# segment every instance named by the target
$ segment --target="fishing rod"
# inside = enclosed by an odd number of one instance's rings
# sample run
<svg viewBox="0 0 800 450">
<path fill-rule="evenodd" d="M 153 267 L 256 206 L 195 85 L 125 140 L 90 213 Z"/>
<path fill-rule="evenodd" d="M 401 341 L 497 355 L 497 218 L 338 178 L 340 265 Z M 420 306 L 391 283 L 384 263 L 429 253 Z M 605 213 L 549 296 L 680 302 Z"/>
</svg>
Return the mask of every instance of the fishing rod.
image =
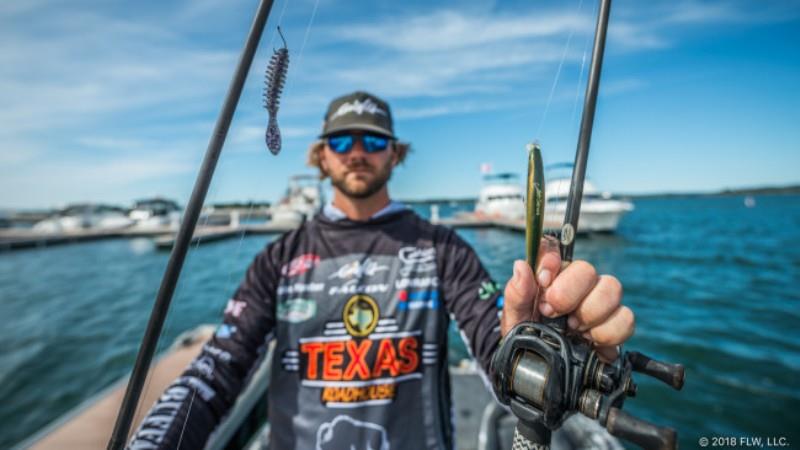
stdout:
<svg viewBox="0 0 800 450">
<path fill-rule="evenodd" d="M 636 395 L 637 387 L 632 378 L 633 370 L 658 379 L 677 390 L 683 388 L 684 370 L 682 365 L 656 361 L 638 352 L 627 352 L 612 364 L 603 362 L 587 340 L 578 335 L 566 333 L 567 317 L 554 319 L 543 318 L 541 323 L 525 322 L 516 325 L 504 338 L 492 361 L 493 386 L 499 400 L 510 408 L 519 420 L 515 430 L 512 450 L 549 449 L 552 431 L 560 427 L 565 419 L 576 412 L 596 420 L 612 434 L 647 449 L 671 450 L 677 448 L 677 433 L 672 429 L 655 425 L 621 411 L 625 397 Z M 601 0 L 579 137 L 564 223 L 560 235 L 562 271 L 572 260 L 583 192 L 583 186 L 599 85 L 611 0 Z M 535 273 L 544 214 L 544 180 L 540 145 L 534 143 L 528 146 L 528 166 L 526 214 L 526 260 Z"/>
<path fill-rule="evenodd" d="M 189 201 L 184 212 L 180 227 L 172 249 L 134 366 L 107 448 L 111 450 L 121 449 L 126 443 L 130 427 L 169 307 L 210 183 L 250 68 L 273 4 L 273 0 L 261 0 L 258 6 L 232 80 L 212 134 Z"/>
</svg>

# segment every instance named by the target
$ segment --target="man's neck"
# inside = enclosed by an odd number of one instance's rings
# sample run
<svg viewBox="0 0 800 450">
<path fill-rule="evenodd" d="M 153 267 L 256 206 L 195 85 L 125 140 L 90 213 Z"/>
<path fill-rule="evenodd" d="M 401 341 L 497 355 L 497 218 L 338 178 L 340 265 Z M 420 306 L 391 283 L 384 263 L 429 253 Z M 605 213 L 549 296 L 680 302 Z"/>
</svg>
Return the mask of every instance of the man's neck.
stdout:
<svg viewBox="0 0 800 450">
<path fill-rule="evenodd" d="M 384 208 L 390 203 L 387 188 L 385 187 L 368 198 L 354 198 L 346 195 L 334 187 L 333 205 L 344 213 L 348 219 L 356 221 L 363 221 L 367 220 Z"/>
</svg>

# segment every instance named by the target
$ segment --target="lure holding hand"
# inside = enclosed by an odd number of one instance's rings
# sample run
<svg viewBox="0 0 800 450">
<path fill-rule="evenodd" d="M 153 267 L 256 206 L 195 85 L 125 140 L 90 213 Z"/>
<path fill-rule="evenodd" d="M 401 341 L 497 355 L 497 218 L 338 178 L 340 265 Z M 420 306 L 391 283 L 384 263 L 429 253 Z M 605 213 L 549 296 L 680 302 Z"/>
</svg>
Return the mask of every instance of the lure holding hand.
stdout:
<svg viewBox="0 0 800 450">
<path fill-rule="evenodd" d="M 283 42 L 284 46 L 274 51 L 270 61 L 266 70 L 264 98 L 264 107 L 268 110 L 269 118 L 265 138 L 268 149 L 276 155 L 280 152 L 281 146 L 281 136 L 277 121 L 277 114 L 280 102 L 280 98 L 285 82 L 289 61 L 289 54 L 285 39 L 281 31 L 280 26 L 277 29 Z"/>
</svg>

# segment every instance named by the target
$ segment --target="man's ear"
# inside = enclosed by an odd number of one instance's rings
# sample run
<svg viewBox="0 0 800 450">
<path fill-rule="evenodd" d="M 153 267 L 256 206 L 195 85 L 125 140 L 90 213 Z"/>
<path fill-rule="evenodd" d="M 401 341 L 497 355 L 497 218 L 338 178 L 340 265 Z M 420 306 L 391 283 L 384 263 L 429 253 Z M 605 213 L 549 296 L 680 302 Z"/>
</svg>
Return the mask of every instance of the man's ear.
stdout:
<svg viewBox="0 0 800 450">
<path fill-rule="evenodd" d="M 326 159 L 325 148 L 320 148 L 322 149 L 319 149 L 317 154 L 318 156 L 318 160 L 319 168 L 321 172 L 324 176 L 328 176 L 328 166 L 327 168 L 328 163 Z"/>
<path fill-rule="evenodd" d="M 392 162 L 392 168 L 396 167 L 399 163 L 399 157 L 397 147 L 392 142 L 391 146 Z"/>
</svg>

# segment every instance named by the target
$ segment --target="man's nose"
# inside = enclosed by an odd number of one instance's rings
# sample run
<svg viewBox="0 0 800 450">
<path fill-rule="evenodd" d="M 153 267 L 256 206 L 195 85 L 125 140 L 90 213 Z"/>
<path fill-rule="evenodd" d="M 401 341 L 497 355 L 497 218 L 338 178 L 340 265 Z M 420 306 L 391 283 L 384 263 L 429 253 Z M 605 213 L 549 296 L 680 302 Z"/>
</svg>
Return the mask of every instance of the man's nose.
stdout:
<svg viewBox="0 0 800 450">
<path fill-rule="evenodd" d="M 354 136 L 353 145 L 351 149 L 347 154 L 349 159 L 358 159 L 362 160 L 366 158 L 369 153 L 365 150 L 362 139 L 362 136 Z"/>
<path fill-rule="evenodd" d="M 359 135 L 355 135 L 357 136 L 354 136 L 353 146 L 351 150 L 351 153 L 355 153 L 357 152 L 366 155 L 367 153 L 364 147 L 363 142 L 363 136 Z"/>
</svg>

